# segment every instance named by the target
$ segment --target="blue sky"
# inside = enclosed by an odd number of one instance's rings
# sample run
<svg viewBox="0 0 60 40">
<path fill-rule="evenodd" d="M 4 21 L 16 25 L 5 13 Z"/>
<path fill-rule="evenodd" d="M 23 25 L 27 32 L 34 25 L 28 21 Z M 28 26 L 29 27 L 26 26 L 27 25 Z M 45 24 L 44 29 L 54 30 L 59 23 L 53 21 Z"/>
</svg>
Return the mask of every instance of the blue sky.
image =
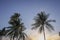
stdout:
<svg viewBox="0 0 60 40">
<path fill-rule="evenodd" d="M 60 30 L 60 17 L 59 19 L 60 15 L 60 0 L 0 0 L 0 28 L 1 30 L 4 26 L 5 27 L 9 26 L 8 22 L 10 18 L 10 16 L 14 14 L 16 12 L 21 14 L 22 21 L 24 22 L 26 27 L 28 28 L 26 29 L 30 29 L 32 27 L 31 24 L 33 23 L 33 19 L 36 15 L 38 13 L 42 11 L 46 11 L 45 12 L 50 14 L 49 20 L 50 19 L 55 19 L 56 21 L 56 23 L 52 23 L 53 27 L 54 25 L 55 31 L 55 32 L 59 32 Z"/>
</svg>

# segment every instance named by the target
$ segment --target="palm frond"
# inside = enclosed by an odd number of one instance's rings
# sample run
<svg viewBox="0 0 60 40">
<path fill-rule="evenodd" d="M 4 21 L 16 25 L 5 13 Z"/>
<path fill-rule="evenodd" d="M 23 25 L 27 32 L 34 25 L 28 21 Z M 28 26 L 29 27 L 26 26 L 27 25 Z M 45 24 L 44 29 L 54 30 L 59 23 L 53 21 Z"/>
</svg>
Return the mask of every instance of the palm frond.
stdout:
<svg viewBox="0 0 60 40">
<path fill-rule="evenodd" d="M 36 29 L 41 25 L 38 23 L 33 24 L 31 25 L 35 27 L 32 27 L 32 29 Z"/>
<path fill-rule="evenodd" d="M 43 26 L 42 25 L 39 29 L 40 34 L 43 30 Z"/>
<path fill-rule="evenodd" d="M 30 40 L 31 40 L 27 35 L 26 33 L 22 33 Z"/>
<path fill-rule="evenodd" d="M 46 21 L 46 25 L 53 30 L 54 30 L 53 26 L 47 22 Z"/>
<path fill-rule="evenodd" d="M 22 31 L 26 30 L 26 26 L 25 28 L 24 23 L 21 23 L 20 25 L 22 29 Z"/>
<path fill-rule="evenodd" d="M 51 31 L 51 30 L 46 24 L 46 28 L 47 28 L 50 33 Z"/>
<path fill-rule="evenodd" d="M 22 34 L 24 35 L 28 38 L 27 34 L 25 33 Z"/>
<path fill-rule="evenodd" d="M 56 20 L 48 20 L 45 22 L 56 22 Z"/>
<path fill-rule="evenodd" d="M 7 36 L 13 33 L 13 30 L 11 29 L 10 28 L 6 35 Z"/>
</svg>

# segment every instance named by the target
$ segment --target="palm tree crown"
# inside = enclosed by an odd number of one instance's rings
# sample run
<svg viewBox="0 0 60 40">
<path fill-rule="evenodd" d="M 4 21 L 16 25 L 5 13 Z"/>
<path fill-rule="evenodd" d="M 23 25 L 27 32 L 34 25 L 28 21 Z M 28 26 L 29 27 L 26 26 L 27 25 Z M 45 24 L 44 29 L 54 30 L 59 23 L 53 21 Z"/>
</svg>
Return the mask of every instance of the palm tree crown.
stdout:
<svg viewBox="0 0 60 40">
<path fill-rule="evenodd" d="M 23 22 L 21 22 L 21 18 L 19 18 L 20 16 L 20 14 L 16 13 L 13 15 L 12 15 L 10 20 L 9 21 L 10 26 L 6 28 L 10 28 L 7 30 L 9 30 L 6 35 L 8 35 L 12 38 L 13 37 L 13 40 L 14 40 L 14 38 L 17 38 L 19 40 L 22 38 L 23 38 L 23 40 L 25 40 L 24 37 L 25 39 L 25 35 L 27 38 L 27 36 L 24 32 L 25 28 L 26 29 Z"/>
</svg>

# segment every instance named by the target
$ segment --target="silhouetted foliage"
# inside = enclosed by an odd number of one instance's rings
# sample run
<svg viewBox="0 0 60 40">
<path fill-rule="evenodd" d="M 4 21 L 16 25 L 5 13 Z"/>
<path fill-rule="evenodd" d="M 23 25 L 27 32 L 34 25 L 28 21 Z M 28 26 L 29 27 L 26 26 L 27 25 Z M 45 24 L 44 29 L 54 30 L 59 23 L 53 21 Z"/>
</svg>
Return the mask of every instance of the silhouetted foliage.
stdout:
<svg viewBox="0 0 60 40">
<path fill-rule="evenodd" d="M 21 38 L 23 38 L 23 40 L 25 40 L 25 38 L 27 37 L 26 34 L 24 33 L 24 31 L 26 29 L 23 22 L 23 24 L 20 17 L 20 14 L 16 13 L 10 17 L 9 24 L 11 25 L 8 27 L 7 28 L 10 28 L 8 30 L 9 30 L 6 35 L 11 37 L 11 38 L 13 38 L 13 40 L 14 40 L 14 38 L 17 38 L 18 40 L 20 40 Z M 26 37 L 25 36 L 26 36 Z M 10 39 L 11 40 L 11 39 Z"/>
<path fill-rule="evenodd" d="M 2 40 L 2 37 L 5 36 L 6 32 L 5 27 L 1 30 L 0 31 L 0 40 Z"/>
<path fill-rule="evenodd" d="M 39 29 L 40 34 L 43 30 L 44 36 L 44 40 L 46 40 L 45 35 L 45 26 L 50 32 L 52 28 L 52 30 L 54 30 L 53 26 L 49 23 L 51 22 L 55 22 L 55 20 L 48 20 L 49 14 L 44 13 L 46 12 L 41 12 L 40 14 L 39 12 L 35 18 L 34 17 L 35 23 L 31 25 L 35 27 L 32 27 L 32 29 L 40 28 Z"/>
</svg>

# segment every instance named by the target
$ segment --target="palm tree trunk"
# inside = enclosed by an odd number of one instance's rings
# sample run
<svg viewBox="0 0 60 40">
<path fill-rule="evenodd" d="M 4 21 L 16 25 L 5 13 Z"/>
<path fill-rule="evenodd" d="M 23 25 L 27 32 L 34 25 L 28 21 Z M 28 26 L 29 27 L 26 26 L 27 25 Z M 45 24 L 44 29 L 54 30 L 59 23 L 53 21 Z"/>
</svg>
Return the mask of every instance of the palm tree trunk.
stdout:
<svg viewBox="0 0 60 40">
<path fill-rule="evenodd" d="M 43 24 L 43 28 L 44 40 L 46 40 L 45 33 L 44 25 Z"/>
</svg>

